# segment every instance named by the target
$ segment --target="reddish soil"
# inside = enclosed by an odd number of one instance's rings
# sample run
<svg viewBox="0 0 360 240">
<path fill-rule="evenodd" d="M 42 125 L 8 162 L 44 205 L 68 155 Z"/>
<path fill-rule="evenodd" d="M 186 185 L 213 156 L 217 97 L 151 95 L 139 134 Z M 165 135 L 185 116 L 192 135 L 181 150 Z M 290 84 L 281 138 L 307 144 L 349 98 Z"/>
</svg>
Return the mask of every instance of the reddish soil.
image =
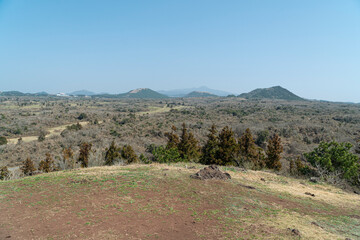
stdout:
<svg viewBox="0 0 360 240">
<path fill-rule="evenodd" d="M 219 239 L 221 234 L 217 226 L 217 221 L 209 219 L 196 220 L 196 216 L 192 216 L 191 204 L 182 201 L 181 196 L 174 198 L 167 194 L 168 187 L 165 180 L 160 182 L 158 191 L 150 191 L 138 190 L 119 196 L 114 189 L 103 189 L 99 186 L 91 185 L 91 191 L 85 186 L 74 195 L 64 192 L 61 186 L 52 185 L 42 191 L 33 193 L 26 197 L 22 194 L 12 197 L 12 206 L 5 206 L 4 202 L 0 202 L 2 216 L 0 220 L 0 239 L 46 239 L 50 238 L 59 239 L 199 239 L 199 235 L 206 239 Z M 208 210 L 217 209 L 216 205 L 210 203 L 205 199 L 201 206 L 193 205 L 197 212 Z M 168 209 L 169 205 L 174 206 L 174 212 Z M 69 184 L 75 183 L 73 180 L 69 180 Z M 192 193 L 196 195 L 197 191 Z M 127 202 L 133 200 L 133 203 Z M 148 210 L 145 209 L 150 206 Z"/>
<path fill-rule="evenodd" d="M 330 210 L 325 203 L 318 208 L 312 204 L 307 205 L 307 199 L 297 202 L 295 198 L 290 200 L 238 182 L 217 180 L 201 181 L 190 179 L 188 174 L 180 175 L 174 171 L 167 171 L 166 177 L 161 170 L 160 177 L 149 176 L 141 172 L 122 176 L 109 176 L 104 179 L 88 178 L 77 179 L 69 176 L 57 179 L 43 178 L 39 181 L 27 180 L 11 183 L 8 187 L 4 185 L 0 188 L 0 193 L 4 193 L 0 201 L 0 239 L 190 239 L 244 239 L 269 237 L 277 236 L 284 239 L 292 238 L 291 233 L 286 228 L 280 229 L 266 225 L 263 221 L 266 217 L 272 218 L 276 216 L 276 210 L 289 209 L 305 215 L 340 215 L 346 213 Z"/>
</svg>

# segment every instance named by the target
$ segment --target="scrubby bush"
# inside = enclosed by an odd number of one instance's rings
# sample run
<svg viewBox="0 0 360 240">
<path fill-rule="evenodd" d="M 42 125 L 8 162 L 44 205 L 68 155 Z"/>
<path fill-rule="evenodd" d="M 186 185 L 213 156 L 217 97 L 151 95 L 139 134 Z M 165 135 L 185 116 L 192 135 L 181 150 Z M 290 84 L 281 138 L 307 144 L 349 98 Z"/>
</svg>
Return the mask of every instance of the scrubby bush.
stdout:
<svg viewBox="0 0 360 240">
<path fill-rule="evenodd" d="M 267 141 L 269 136 L 269 132 L 266 130 L 262 130 L 264 131 L 260 131 L 257 133 L 257 137 L 255 141 L 256 144 L 261 147 L 264 147 L 265 142 Z"/>
<path fill-rule="evenodd" d="M 116 162 L 115 161 L 121 158 L 121 150 L 120 148 L 116 146 L 114 141 L 112 141 L 111 145 L 106 149 L 105 156 L 105 165 L 111 166 L 112 165 Z"/>
<path fill-rule="evenodd" d="M 40 142 L 44 141 L 46 137 L 46 133 L 43 131 L 41 131 L 38 137 L 38 141 Z"/>
<path fill-rule="evenodd" d="M 72 130 L 77 131 L 82 129 L 82 125 L 79 123 L 75 124 L 73 124 L 69 126 L 67 126 L 68 131 L 69 130 Z"/>
<path fill-rule="evenodd" d="M 10 173 L 7 167 L 5 166 L 4 166 L 0 168 L 0 180 L 7 180 L 9 178 L 10 174 Z"/>
<path fill-rule="evenodd" d="M 147 164 L 151 164 L 152 162 L 150 159 L 143 154 L 140 154 L 139 158 L 142 163 Z"/>
<path fill-rule="evenodd" d="M 139 162 L 138 156 L 136 154 L 133 149 L 130 145 L 126 145 L 122 148 L 121 153 L 121 157 L 126 160 L 126 164 L 137 163 Z"/>
<path fill-rule="evenodd" d="M 77 119 L 80 120 L 86 119 L 87 117 L 88 116 L 84 113 L 81 113 L 78 117 Z"/>
</svg>

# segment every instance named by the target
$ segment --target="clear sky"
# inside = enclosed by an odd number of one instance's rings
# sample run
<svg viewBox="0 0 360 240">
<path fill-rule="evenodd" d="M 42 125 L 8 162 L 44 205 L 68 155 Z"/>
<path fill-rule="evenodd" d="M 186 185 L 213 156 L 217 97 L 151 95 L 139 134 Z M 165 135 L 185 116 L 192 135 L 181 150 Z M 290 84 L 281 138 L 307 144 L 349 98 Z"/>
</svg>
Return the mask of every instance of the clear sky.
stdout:
<svg viewBox="0 0 360 240">
<path fill-rule="evenodd" d="M 52 93 L 85 89 L 97 92 L 121 93 L 136 88 L 147 87 L 157 90 L 164 90 L 203 86 L 238 93 L 246 92 L 258 88 L 280 85 L 305 98 L 360 102 L 360 0 L 150 0 L 0 0 L 0 91 L 15 90 L 26 92 L 46 91 Z"/>
</svg>

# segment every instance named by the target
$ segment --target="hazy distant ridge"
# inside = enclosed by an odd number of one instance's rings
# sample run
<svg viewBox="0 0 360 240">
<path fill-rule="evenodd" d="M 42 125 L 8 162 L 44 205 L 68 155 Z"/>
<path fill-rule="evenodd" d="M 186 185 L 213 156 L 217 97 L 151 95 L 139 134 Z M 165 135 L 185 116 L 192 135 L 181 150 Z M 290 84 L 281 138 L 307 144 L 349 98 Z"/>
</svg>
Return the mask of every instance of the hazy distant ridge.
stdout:
<svg viewBox="0 0 360 240">
<path fill-rule="evenodd" d="M 116 98 L 130 98 L 149 99 L 159 99 L 168 98 L 168 96 L 159 93 L 155 91 L 148 88 L 138 88 L 140 89 L 135 89 L 130 91 L 126 93 L 118 94 L 103 94 L 93 95 L 95 97 Z"/>
<path fill-rule="evenodd" d="M 185 98 L 189 98 L 204 97 L 218 97 L 217 95 L 209 93 L 209 92 L 194 91 L 192 92 L 191 92 L 183 97 Z"/>
<path fill-rule="evenodd" d="M 166 95 L 172 97 L 183 97 L 192 92 L 206 92 L 219 96 L 227 96 L 232 94 L 232 93 L 224 91 L 212 89 L 205 86 L 200 86 L 202 87 L 194 88 L 181 89 L 167 90 L 162 90 L 158 91 L 158 92 Z"/>
</svg>

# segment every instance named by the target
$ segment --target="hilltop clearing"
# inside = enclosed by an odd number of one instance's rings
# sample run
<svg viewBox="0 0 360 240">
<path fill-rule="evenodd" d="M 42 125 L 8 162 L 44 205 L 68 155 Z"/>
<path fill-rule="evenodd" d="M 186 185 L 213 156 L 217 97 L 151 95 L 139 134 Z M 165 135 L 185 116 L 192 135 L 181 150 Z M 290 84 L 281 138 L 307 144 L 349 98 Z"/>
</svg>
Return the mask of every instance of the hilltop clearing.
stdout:
<svg viewBox="0 0 360 240">
<path fill-rule="evenodd" d="M 235 168 L 220 168 L 231 175 L 231 180 L 198 180 L 189 177 L 205 166 L 181 163 L 172 165 L 136 165 L 89 168 L 43 174 L 16 180 L 0 182 L 0 208 L 3 216 L 0 220 L 0 238 L 25 239 L 207 239 L 299 239 L 299 233 L 302 239 L 360 239 L 360 225 L 359 195 L 345 192 L 335 187 L 324 184 L 316 184 L 303 180 L 288 178 L 268 172 L 254 171 L 245 171 Z"/>
</svg>

